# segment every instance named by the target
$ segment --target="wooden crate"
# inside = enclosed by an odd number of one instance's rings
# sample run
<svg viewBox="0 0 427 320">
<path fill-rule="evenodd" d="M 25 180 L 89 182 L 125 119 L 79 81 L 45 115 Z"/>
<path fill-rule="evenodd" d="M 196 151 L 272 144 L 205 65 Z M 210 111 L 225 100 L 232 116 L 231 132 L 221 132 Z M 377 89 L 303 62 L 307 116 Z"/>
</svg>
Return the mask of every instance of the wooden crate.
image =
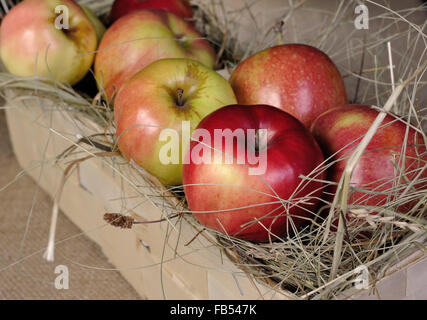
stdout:
<svg viewBox="0 0 427 320">
<path fill-rule="evenodd" d="M 131 185 L 117 173 L 118 169 L 109 162 L 99 158 L 83 161 L 66 182 L 60 204 L 61 210 L 91 239 L 101 246 L 104 253 L 143 298 L 154 299 L 284 299 L 296 299 L 291 293 L 271 288 L 250 278 L 232 263 L 205 236 L 199 236 L 190 245 L 186 245 L 198 231 L 185 221 L 175 226 L 166 222 L 133 226 L 132 230 L 122 230 L 108 225 L 102 220 L 105 212 L 121 212 L 123 205 L 132 212 L 134 217 L 142 221 L 158 220 L 162 215 L 161 210 L 153 203 L 153 199 L 137 197 Z M 54 163 L 54 158 L 77 140 L 76 134 L 85 135 L 102 132 L 101 128 L 94 123 L 86 122 L 84 126 L 70 113 L 61 110 L 51 111 L 55 107 L 52 101 L 36 98 L 24 101 L 16 99 L 16 92 L 9 89 L 7 106 L 14 106 L 6 109 L 7 122 L 13 147 L 18 161 L 49 195 L 55 197 L 59 187 L 64 167 Z M 427 254 L 420 251 L 409 252 L 406 258 L 389 270 L 386 276 L 376 284 L 380 297 L 400 299 L 427 298 Z M 351 290 L 342 295 L 342 298 L 359 299 L 379 298 L 366 290 Z M 138 179 L 140 172 L 128 165 L 126 175 Z M 140 179 L 139 184 L 147 184 L 144 180 Z M 120 201 L 126 197 L 126 204 Z"/>
</svg>

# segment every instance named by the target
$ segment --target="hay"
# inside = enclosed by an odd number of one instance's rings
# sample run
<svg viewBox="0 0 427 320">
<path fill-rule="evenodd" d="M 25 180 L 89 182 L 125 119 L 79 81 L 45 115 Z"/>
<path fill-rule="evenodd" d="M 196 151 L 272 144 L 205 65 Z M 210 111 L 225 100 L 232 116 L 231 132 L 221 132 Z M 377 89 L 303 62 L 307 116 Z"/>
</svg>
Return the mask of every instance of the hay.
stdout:
<svg viewBox="0 0 427 320">
<path fill-rule="evenodd" d="M 186 206 L 182 186 L 166 188 L 136 164 L 116 159 L 106 159 L 123 179 L 144 199 L 150 201 L 161 210 L 171 226 L 178 225 L 176 219 L 189 223 L 198 231 L 195 237 L 204 236 L 222 251 L 251 278 L 290 292 L 294 298 L 311 299 L 337 298 L 354 284 L 358 266 L 367 266 L 370 276 L 370 284 L 374 284 L 386 274 L 390 266 L 414 250 L 425 250 L 426 238 L 427 180 L 426 176 L 427 164 L 416 172 L 411 172 L 412 180 L 406 178 L 407 170 L 401 162 L 395 164 L 397 173 L 391 189 L 382 192 L 390 199 L 385 205 L 365 206 L 348 203 L 350 174 L 371 137 L 380 129 L 383 117 L 392 110 L 406 125 L 420 132 L 427 147 L 425 98 L 426 46 L 426 20 L 417 25 L 409 20 L 414 13 L 425 13 L 426 8 L 422 6 L 395 11 L 373 1 L 366 1 L 381 11 L 369 19 L 378 29 L 362 34 L 354 28 L 354 8 L 359 1 L 342 1 L 329 10 L 307 7 L 308 1 L 291 2 L 278 13 L 278 18 L 261 25 L 252 10 L 252 5 L 247 5 L 237 10 L 227 10 L 223 1 L 197 1 L 196 25 L 214 46 L 218 54 L 217 67 L 232 69 L 239 61 L 264 48 L 291 39 L 316 46 L 328 53 L 340 68 L 353 102 L 375 105 L 382 112 L 349 160 L 346 172 L 339 184 L 333 204 L 325 201 L 308 226 L 295 232 L 292 237 L 281 238 L 271 235 L 274 242 L 258 244 L 230 237 L 213 230 L 207 230 L 194 219 Z M 1 72 L 0 77 L 0 89 L 12 89 L 21 91 L 20 99 L 33 99 L 35 95 L 46 97 L 57 102 L 57 109 L 71 113 L 83 123 L 94 122 L 103 130 L 96 136 L 74 141 L 72 147 L 55 160 L 64 162 L 89 156 L 96 157 L 96 151 L 113 151 L 116 145 L 111 108 L 97 96 L 90 99 L 71 88 L 58 83 L 47 82 L 40 78 L 22 78 Z M 321 17 L 319 24 L 307 29 L 299 28 L 294 19 L 301 10 Z M 249 44 L 240 40 L 239 25 L 243 19 L 252 19 L 255 31 Z M 81 0 L 99 15 L 106 15 L 112 1 Z M 151 187 L 149 190 L 139 187 L 136 179 L 127 168 L 135 168 Z M 327 160 L 322 167 L 303 179 L 300 188 L 333 164 Z M 337 233 L 331 231 L 331 221 L 338 216 L 339 222 Z M 412 208 L 409 212 L 402 213 L 396 209 L 410 203 Z M 349 213 L 353 219 L 345 223 L 342 213 Z M 343 34 L 354 40 L 342 44 Z M 293 205 L 308 200 L 294 198 Z M 374 191 L 358 190 L 371 196 Z M 370 232 L 371 237 L 360 236 Z M 327 181 L 325 189 L 332 183 Z M 375 216 L 369 212 L 379 212 Z"/>
</svg>

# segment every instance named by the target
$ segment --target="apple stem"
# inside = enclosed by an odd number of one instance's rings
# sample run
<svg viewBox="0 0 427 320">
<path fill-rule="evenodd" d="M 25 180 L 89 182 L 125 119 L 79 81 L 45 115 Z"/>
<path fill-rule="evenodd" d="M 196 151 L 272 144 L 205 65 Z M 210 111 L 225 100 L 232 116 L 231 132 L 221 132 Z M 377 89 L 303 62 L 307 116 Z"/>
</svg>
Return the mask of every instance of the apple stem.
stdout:
<svg viewBox="0 0 427 320">
<path fill-rule="evenodd" d="M 255 139 L 255 152 L 258 152 L 259 150 L 259 134 L 260 130 L 256 130 Z"/>
<path fill-rule="evenodd" d="M 177 105 L 181 107 L 182 106 L 184 105 L 183 96 L 184 90 L 182 88 L 178 88 L 177 91 Z"/>
<path fill-rule="evenodd" d="M 264 137 L 266 133 L 265 130 L 261 129 L 257 129 L 255 135 L 255 151 L 258 152 L 259 152 L 267 146 L 264 145 L 265 143 L 265 141 L 260 141 L 261 138 L 265 138 Z M 263 144 L 262 146 L 261 144 L 262 142 Z"/>
<path fill-rule="evenodd" d="M 277 22 L 273 28 L 275 33 L 276 33 L 277 37 L 277 39 L 278 45 L 282 45 L 284 43 L 283 40 L 283 35 L 282 35 L 284 23 L 282 19 L 281 21 Z"/>
</svg>

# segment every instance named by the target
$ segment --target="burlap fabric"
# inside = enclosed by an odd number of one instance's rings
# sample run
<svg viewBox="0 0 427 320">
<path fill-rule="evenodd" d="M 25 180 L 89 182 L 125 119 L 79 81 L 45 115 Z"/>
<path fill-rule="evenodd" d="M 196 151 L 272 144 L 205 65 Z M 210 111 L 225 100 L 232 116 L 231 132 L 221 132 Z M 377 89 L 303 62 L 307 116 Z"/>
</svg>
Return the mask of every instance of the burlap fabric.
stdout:
<svg viewBox="0 0 427 320">
<path fill-rule="evenodd" d="M 117 271 L 105 271 L 84 267 L 82 265 L 107 268 L 114 268 L 103 254 L 100 247 L 83 235 L 69 239 L 57 247 L 55 260 L 52 264 L 42 258 L 43 252 L 47 242 L 52 202 L 49 196 L 42 190 L 38 188 L 36 182 L 24 175 L 6 189 L 0 191 L 0 299 L 140 299 L 136 292 Z M 15 158 L 10 144 L 4 112 L 0 110 L 0 189 L 10 183 L 21 170 Z M 81 232 L 66 216 L 61 213 L 58 220 L 57 239 L 64 239 L 77 235 Z M 68 289 L 55 289 L 55 281 L 58 276 L 64 276 L 63 272 L 55 274 L 55 268 L 59 265 L 67 266 L 69 278 Z M 25 240 L 21 249 L 24 233 L 27 228 Z M 66 283 L 61 279 L 56 282 L 62 285 Z M 31 213 L 31 219 L 27 227 L 28 218 Z"/>
</svg>

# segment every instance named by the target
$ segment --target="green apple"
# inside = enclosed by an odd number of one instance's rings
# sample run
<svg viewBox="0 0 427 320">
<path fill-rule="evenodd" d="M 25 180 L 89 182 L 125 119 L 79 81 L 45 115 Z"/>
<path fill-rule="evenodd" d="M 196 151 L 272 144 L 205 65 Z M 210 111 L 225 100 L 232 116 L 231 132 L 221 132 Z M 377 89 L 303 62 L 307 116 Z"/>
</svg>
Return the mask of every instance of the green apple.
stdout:
<svg viewBox="0 0 427 320">
<path fill-rule="evenodd" d="M 115 101 L 114 117 L 116 122 L 116 133 L 118 146 L 121 152 L 127 159 L 132 160 L 155 176 L 163 183 L 167 185 L 176 185 L 182 183 L 182 167 L 183 159 L 189 146 L 191 134 L 203 118 L 217 109 L 237 102 L 231 86 L 221 75 L 198 62 L 190 59 L 162 59 L 152 63 L 139 72 L 126 82 L 119 91 Z M 165 152 L 168 146 L 172 147 L 171 152 L 178 149 L 177 161 L 164 162 Z M 167 139 L 168 132 L 176 133 L 176 135 L 171 134 Z M 189 132 L 183 132 L 186 125 Z"/>
</svg>

